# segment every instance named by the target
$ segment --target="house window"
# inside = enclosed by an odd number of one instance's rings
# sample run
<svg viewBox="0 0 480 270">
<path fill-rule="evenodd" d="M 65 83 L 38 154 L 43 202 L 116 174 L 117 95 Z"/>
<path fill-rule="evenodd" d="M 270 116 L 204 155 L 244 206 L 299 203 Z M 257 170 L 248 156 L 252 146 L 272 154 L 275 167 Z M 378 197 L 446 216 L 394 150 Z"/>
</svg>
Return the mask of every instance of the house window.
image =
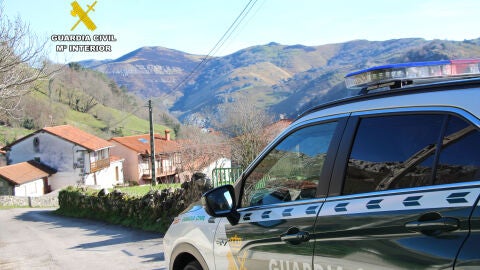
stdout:
<svg viewBox="0 0 480 270">
<path fill-rule="evenodd" d="M 94 152 L 94 156 L 96 160 L 99 160 L 108 159 L 109 155 L 108 149 L 104 149 Z"/>
<path fill-rule="evenodd" d="M 39 139 L 38 137 L 34 137 L 33 140 L 33 147 L 35 152 L 39 152 L 39 142 L 40 144 Z"/>
</svg>

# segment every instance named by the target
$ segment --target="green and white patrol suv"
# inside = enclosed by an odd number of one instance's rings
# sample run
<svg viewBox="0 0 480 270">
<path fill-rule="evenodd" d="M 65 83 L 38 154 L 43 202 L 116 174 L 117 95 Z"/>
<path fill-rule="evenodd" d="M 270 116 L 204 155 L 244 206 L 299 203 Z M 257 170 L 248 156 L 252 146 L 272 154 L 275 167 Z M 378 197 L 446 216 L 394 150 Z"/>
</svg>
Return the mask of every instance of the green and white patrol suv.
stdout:
<svg viewBox="0 0 480 270">
<path fill-rule="evenodd" d="M 234 185 L 221 186 L 207 192 L 202 198 L 203 206 L 193 206 L 175 219 L 164 238 L 165 254 L 170 269 L 217 269 L 319 270 L 402 269 L 480 269 L 480 60 L 452 60 L 446 61 L 411 63 L 381 66 L 346 75 L 346 85 L 363 89 L 358 96 L 319 106 L 304 113 L 271 143 L 244 172 Z"/>
</svg>

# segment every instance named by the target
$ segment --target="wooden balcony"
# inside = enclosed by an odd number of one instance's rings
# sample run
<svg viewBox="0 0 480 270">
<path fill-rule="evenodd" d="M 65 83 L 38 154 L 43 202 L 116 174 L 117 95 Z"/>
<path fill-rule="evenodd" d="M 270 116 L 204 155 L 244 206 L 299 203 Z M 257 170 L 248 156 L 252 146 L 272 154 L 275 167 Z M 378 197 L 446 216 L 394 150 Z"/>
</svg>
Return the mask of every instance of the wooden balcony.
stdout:
<svg viewBox="0 0 480 270">
<path fill-rule="evenodd" d="M 176 174 L 177 172 L 176 168 L 173 166 L 166 166 L 168 167 L 158 168 L 157 169 L 156 175 L 159 176 L 164 176 Z"/>
<path fill-rule="evenodd" d="M 110 159 L 108 158 L 106 159 L 98 160 L 94 162 L 91 162 L 90 167 L 90 172 L 93 173 L 101 170 L 110 166 Z"/>
<path fill-rule="evenodd" d="M 169 167 L 157 168 L 156 173 L 156 177 L 160 177 L 165 176 L 177 174 L 178 172 L 176 168 L 177 167 L 171 166 L 167 166 Z M 149 169 L 143 169 L 142 171 L 142 175 L 144 179 L 151 179 L 151 170 Z"/>
</svg>

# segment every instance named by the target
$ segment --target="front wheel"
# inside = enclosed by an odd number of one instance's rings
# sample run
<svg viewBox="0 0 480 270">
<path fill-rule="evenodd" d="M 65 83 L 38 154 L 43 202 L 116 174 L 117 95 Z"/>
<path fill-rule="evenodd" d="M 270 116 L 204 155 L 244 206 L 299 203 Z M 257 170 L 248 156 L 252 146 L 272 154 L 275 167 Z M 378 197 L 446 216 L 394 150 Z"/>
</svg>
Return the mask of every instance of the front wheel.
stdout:
<svg viewBox="0 0 480 270">
<path fill-rule="evenodd" d="M 203 269 L 198 261 L 194 260 L 196 261 L 189 262 L 184 268 L 184 270 L 203 270 Z"/>
</svg>

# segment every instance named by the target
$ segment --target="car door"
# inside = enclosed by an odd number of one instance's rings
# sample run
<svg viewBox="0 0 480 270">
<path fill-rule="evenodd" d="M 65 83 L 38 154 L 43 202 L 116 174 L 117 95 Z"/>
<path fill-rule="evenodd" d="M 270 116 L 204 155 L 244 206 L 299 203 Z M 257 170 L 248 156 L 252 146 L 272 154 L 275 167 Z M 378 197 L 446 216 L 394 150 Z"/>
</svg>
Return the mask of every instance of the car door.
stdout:
<svg viewBox="0 0 480 270">
<path fill-rule="evenodd" d="M 480 269 L 480 254 L 478 248 L 480 241 L 480 202 L 477 202 L 474 212 L 472 214 L 470 222 L 470 233 L 467 239 L 463 245 L 456 260 L 455 267 L 456 270 L 469 270 Z"/>
<path fill-rule="evenodd" d="M 315 227 L 315 250 L 314 265 L 319 269 L 443 269 L 453 268 L 456 255 L 469 233 L 469 218 L 480 192 L 480 134 L 476 125 L 464 119 L 456 109 L 454 113 L 427 109 L 417 112 L 382 112 L 378 114 L 354 114 L 349 120 L 345 133 L 350 135 L 343 138 L 335 166 L 330 193 L 319 214 Z"/>
<path fill-rule="evenodd" d="M 247 171 L 242 181 L 237 182 L 236 191 L 240 190 L 240 206 L 238 210 L 240 217 L 238 224 L 232 225 L 224 217 L 220 222 L 215 234 L 214 253 L 216 269 L 311 269 L 314 244 L 313 239 L 313 226 L 318 213 L 323 203 L 328 187 L 333 160 L 329 156 L 336 151 L 345 123 L 345 119 L 308 123 L 294 128 L 265 151 Z"/>
</svg>

